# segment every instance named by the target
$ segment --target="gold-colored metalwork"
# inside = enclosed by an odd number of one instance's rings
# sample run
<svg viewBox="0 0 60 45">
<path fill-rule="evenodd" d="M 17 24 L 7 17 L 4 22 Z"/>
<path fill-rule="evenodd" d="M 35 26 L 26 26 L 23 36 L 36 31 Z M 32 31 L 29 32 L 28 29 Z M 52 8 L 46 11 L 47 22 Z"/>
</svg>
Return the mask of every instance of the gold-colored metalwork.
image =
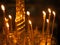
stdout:
<svg viewBox="0 0 60 45">
<path fill-rule="evenodd" d="M 16 26 L 14 34 L 16 38 L 17 42 L 15 42 L 19 45 L 24 45 L 23 41 L 24 43 L 25 31 L 25 9 L 24 4 L 24 0 L 16 0 L 16 13 L 15 24 Z"/>
<path fill-rule="evenodd" d="M 24 0 L 16 0 L 16 19 L 15 19 L 15 22 L 16 22 L 16 30 L 18 30 L 20 28 L 21 28 L 20 25 L 22 25 L 25 22 L 25 18 L 24 17 L 25 17 L 25 7 L 24 7 Z M 23 23 L 22 22 L 23 22 Z M 22 23 L 22 24 L 21 24 Z"/>
</svg>

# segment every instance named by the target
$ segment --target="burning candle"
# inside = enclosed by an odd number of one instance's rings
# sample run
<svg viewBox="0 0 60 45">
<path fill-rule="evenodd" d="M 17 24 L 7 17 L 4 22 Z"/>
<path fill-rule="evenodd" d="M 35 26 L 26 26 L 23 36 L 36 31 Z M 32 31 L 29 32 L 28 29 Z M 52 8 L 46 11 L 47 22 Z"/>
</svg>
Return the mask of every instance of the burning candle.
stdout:
<svg viewBox="0 0 60 45">
<path fill-rule="evenodd" d="M 12 17 L 13 16 L 9 15 L 9 20 L 10 30 L 12 33 Z"/>
<path fill-rule="evenodd" d="M 54 25 L 55 19 L 55 15 L 56 15 L 55 11 L 51 12 L 53 13 L 54 17 L 52 25 L 52 35 L 53 33 Z"/>
<path fill-rule="evenodd" d="M 51 10 L 52 9 L 48 8 L 49 15 L 48 20 L 49 18 L 49 21 L 47 25 L 47 30 L 49 35 L 50 30 L 49 25 L 50 27 L 50 22 Z"/>
<path fill-rule="evenodd" d="M 8 22 L 8 20 L 5 16 L 5 22 Z"/>
<path fill-rule="evenodd" d="M 34 37 L 33 32 L 32 23 L 30 19 L 29 22 L 29 23 L 31 27 L 31 33 L 30 31 L 31 36 L 32 42 L 31 41 L 32 45 L 33 45 L 34 41 Z"/>
<path fill-rule="evenodd" d="M 5 7 L 2 3 L 1 8 L 3 12 L 3 35 L 5 31 L 5 23 L 6 25 L 5 20 Z"/>
<path fill-rule="evenodd" d="M 49 25 L 49 19 L 46 19 L 46 20 Z"/>
<path fill-rule="evenodd" d="M 10 24 L 6 23 L 6 27 L 8 28 L 9 31 L 9 25 Z"/>
<path fill-rule="evenodd" d="M 44 32 L 45 24 L 46 12 L 45 11 L 41 12 L 43 13 L 43 26 L 42 31 L 44 37 Z"/>
<path fill-rule="evenodd" d="M 8 35 L 9 31 L 9 27 L 8 20 L 9 19 L 5 18 L 5 27 L 6 25 L 5 31 L 8 31 L 6 32 Z"/>
<path fill-rule="evenodd" d="M 3 21 L 5 17 L 5 7 L 2 3 L 1 8 L 3 12 Z"/>
<path fill-rule="evenodd" d="M 2 9 L 4 13 L 5 11 L 5 6 L 3 5 L 1 5 L 1 9 Z"/>
<path fill-rule="evenodd" d="M 28 26 L 27 24 L 28 28 L 29 37 L 31 38 L 31 33 L 32 27 L 32 23 L 30 19 L 30 13 L 31 12 L 27 11 L 27 18 L 28 24 L 27 22 Z M 29 23 L 31 25 L 29 27 Z M 30 31 L 30 27 L 31 26 L 31 29 Z"/>
<path fill-rule="evenodd" d="M 27 10 L 27 15 L 30 16 L 30 12 L 28 11 Z"/>
<path fill-rule="evenodd" d="M 30 17 L 30 13 L 31 12 L 27 11 L 28 19 L 29 21 Z"/>
<path fill-rule="evenodd" d="M 30 17 L 30 13 L 31 12 L 27 11 L 27 22 L 28 20 L 30 24 L 31 21 L 29 21 Z M 28 28 L 29 28 L 29 24 L 28 23 Z M 28 29 L 28 30 L 29 30 L 29 29 Z"/>
<path fill-rule="evenodd" d="M 49 7 L 48 10 L 49 14 L 51 14 L 51 9 Z"/>
<path fill-rule="evenodd" d="M 52 9 L 48 8 L 49 16 L 49 22 L 50 22 L 51 10 Z"/>
<path fill-rule="evenodd" d="M 9 15 L 9 18 L 12 19 L 12 17 L 13 16 Z"/>
<path fill-rule="evenodd" d="M 49 34 L 49 19 L 46 19 L 47 25 L 47 32 L 45 33 Z"/>
<path fill-rule="evenodd" d="M 33 31 L 32 27 L 32 23 L 30 19 L 29 22 L 29 23 L 31 27 L 31 31 Z"/>
<path fill-rule="evenodd" d="M 29 20 L 29 23 L 32 27 L 32 23 L 31 20 Z"/>
</svg>

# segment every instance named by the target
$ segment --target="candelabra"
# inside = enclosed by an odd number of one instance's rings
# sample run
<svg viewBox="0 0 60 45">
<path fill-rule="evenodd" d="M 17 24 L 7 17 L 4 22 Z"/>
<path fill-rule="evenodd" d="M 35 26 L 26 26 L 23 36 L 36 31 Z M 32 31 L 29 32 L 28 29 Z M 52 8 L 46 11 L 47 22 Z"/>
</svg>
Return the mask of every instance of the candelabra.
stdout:
<svg viewBox="0 0 60 45">
<path fill-rule="evenodd" d="M 47 21 L 46 34 L 45 32 L 46 36 L 45 34 L 46 38 L 46 42 L 45 45 L 51 45 L 52 41 L 52 37 L 53 38 L 51 35 L 53 35 L 53 31 L 55 20 L 55 12 L 53 11 L 49 8 L 48 9 L 49 14 L 47 15 L 49 15 L 48 18 L 49 19 L 45 19 L 46 15 L 43 17 L 43 19 Z M 50 25 L 52 13 L 53 13 L 54 17 L 53 15 L 52 27 L 52 31 L 50 35 L 50 26 Z M 42 30 L 43 35 L 45 33 L 43 32 L 44 30 L 43 30 Z M 44 23 L 43 24 L 43 28 L 44 29 Z M 43 15 L 45 14 L 44 12 Z M 45 37 L 44 36 L 44 38 L 45 38 Z"/>
<path fill-rule="evenodd" d="M 16 0 L 16 12 L 15 25 L 16 25 L 15 32 L 16 37 L 18 42 L 17 43 L 21 45 L 24 45 L 24 43 L 22 43 L 24 39 L 25 35 L 25 5 L 24 7 L 25 3 L 24 5 L 24 0 Z"/>
</svg>

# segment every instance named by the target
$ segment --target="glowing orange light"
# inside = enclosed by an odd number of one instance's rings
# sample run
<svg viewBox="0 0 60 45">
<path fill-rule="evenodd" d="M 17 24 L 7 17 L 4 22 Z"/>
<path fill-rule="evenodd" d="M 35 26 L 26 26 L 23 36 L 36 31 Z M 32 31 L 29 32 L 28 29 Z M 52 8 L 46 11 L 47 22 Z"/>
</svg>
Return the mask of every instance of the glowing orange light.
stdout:
<svg viewBox="0 0 60 45">
<path fill-rule="evenodd" d="M 43 11 L 43 14 L 46 15 L 46 13 L 47 12 Z"/>
<path fill-rule="evenodd" d="M 22 14 L 21 17 L 22 19 Z"/>
<path fill-rule="evenodd" d="M 12 40 L 15 42 L 13 43 L 17 43 L 17 40 L 16 39 Z"/>
<path fill-rule="evenodd" d="M 29 24 L 32 24 L 31 20 L 29 20 Z"/>
<path fill-rule="evenodd" d="M 4 5 L 1 5 L 1 8 L 4 12 L 5 10 L 5 9 Z"/>
<path fill-rule="evenodd" d="M 30 16 L 30 12 L 28 11 L 27 10 L 27 15 Z"/>
<path fill-rule="evenodd" d="M 6 23 L 6 26 L 9 27 L 9 25 L 10 24 Z"/>
<path fill-rule="evenodd" d="M 43 14 L 44 19 L 46 16 L 46 12 L 45 11 L 42 12 Z"/>
<path fill-rule="evenodd" d="M 45 45 L 45 40 L 41 40 L 43 41 L 39 44 L 41 45 Z"/>
<path fill-rule="evenodd" d="M 13 16 L 9 15 L 9 18 L 12 19 L 12 17 Z"/>
<path fill-rule="evenodd" d="M 8 20 L 5 16 L 5 21 L 9 21 Z"/>
<path fill-rule="evenodd" d="M 51 13 L 51 9 L 49 8 L 48 7 L 48 12 Z"/>
<path fill-rule="evenodd" d="M 52 12 L 54 16 L 56 15 L 55 11 Z"/>
<path fill-rule="evenodd" d="M 46 19 L 47 23 L 49 23 L 49 19 Z"/>
</svg>

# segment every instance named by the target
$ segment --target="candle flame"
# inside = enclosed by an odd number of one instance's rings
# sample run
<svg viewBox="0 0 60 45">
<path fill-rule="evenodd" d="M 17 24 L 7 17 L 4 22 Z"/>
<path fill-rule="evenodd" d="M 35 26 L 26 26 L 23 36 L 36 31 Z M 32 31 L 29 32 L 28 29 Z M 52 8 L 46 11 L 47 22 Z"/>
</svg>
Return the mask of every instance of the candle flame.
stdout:
<svg viewBox="0 0 60 45">
<path fill-rule="evenodd" d="M 46 19 L 47 23 L 49 23 L 49 19 Z"/>
<path fill-rule="evenodd" d="M 6 26 L 9 27 L 9 25 L 10 24 L 6 23 Z"/>
<path fill-rule="evenodd" d="M 48 12 L 51 13 L 51 9 L 49 8 L 48 7 Z"/>
<path fill-rule="evenodd" d="M 29 24 L 32 24 L 31 20 L 29 20 Z"/>
<path fill-rule="evenodd" d="M 56 14 L 54 10 L 53 13 L 54 17 Z"/>
<path fill-rule="evenodd" d="M 44 10 L 43 12 L 44 18 L 46 16 L 46 12 Z"/>
<path fill-rule="evenodd" d="M 9 18 L 12 19 L 12 17 L 13 16 L 9 15 Z"/>
<path fill-rule="evenodd" d="M 43 14 L 46 15 L 46 13 L 47 12 L 43 11 Z"/>
<path fill-rule="evenodd" d="M 9 21 L 8 20 L 5 16 L 5 21 Z"/>
<path fill-rule="evenodd" d="M 27 13 L 28 17 L 30 14 L 30 12 L 28 10 Z"/>
<path fill-rule="evenodd" d="M 4 5 L 1 5 L 1 8 L 4 12 L 5 10 L 5 9 Z"/>
</svg>

